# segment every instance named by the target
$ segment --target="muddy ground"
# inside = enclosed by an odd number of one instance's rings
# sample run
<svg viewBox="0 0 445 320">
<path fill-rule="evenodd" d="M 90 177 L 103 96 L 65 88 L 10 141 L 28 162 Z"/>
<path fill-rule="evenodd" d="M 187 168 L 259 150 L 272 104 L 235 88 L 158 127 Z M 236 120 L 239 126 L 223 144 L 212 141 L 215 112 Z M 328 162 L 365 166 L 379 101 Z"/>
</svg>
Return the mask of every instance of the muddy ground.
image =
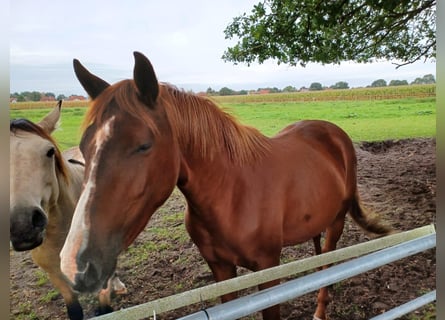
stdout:
<svg viewBox="0 0 445 320">
<path fill-rule="evenodd" d="M 388 223 L 398 230 L 408 230 L 435 222 L 436 175 L 435 170 L 435 139 L 409 139 L 357 144 L 359 187 L 363 201 L 368 208 L 381 214 Z M 168 201 L 151 220 L 149 225 L 132 246 L 119 260 L 119 274 L 129 291 L 128 295 L 115 297 L 112 304 L 115 309 L 125 308 L 155 299 L 212 283 L 211 273 L 185 232 L 182 222 L 185 203 L 180 193 L 175 191 Z M 367 319 L 436 288 L 436 265 L 435 250 L 429 250 L 341 282 L 334 285 L 331 291 L 334 302 L 329 305 L 328 311 L 331 320 L 344 319 Z M 65 307 L 61 296 L 55 292 L 43 274 L 31 261 L 29 253 L 10 252 L 10 319 L 66 319 Z M 283 304 L 281 313 L 283 319 L 311 319 L 316 306 L 316 292 Z M 370 239 L 348 219 L 338 247 L 346 247 Z M 312 242 L 283 250 L 283 263 L 313 255 Z M 211 301 L 157 316 L 157 319 L 173 319 L 216 303 Z M 435 319 L 435 308 L 433 303 L 402 319 Z M 96 301 L 92 295 L 83 295 L 81 301 L 87 318 L 93 317 Z M 259 315 L 253 315 L 249 319 L 259 319 Z"/>
</svg>

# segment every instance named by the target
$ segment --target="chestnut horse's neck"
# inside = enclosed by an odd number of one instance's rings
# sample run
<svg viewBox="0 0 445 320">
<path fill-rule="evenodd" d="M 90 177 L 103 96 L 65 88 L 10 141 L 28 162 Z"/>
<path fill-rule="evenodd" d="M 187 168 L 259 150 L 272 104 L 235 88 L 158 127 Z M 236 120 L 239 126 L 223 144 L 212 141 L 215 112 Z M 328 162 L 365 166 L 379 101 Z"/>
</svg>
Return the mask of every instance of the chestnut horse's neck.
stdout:
<svg viewBox="0 0 445 320">
<path fill-rule="evenodd" d="M 248 164 L 256 161 L 269 152 L 270 146 L 270 140 L 254 128 L 242 125 L 233 117 L 219 107 L 209 98 L 187 93 L 170 85 L 162 84 L 160 97 L 161 103 L 165 106 L 172 130 L 177 139 L 183 155 L 190 158 L 211 161 L 215 160 L 228 162 L 238 165 Z"/>
</svg>

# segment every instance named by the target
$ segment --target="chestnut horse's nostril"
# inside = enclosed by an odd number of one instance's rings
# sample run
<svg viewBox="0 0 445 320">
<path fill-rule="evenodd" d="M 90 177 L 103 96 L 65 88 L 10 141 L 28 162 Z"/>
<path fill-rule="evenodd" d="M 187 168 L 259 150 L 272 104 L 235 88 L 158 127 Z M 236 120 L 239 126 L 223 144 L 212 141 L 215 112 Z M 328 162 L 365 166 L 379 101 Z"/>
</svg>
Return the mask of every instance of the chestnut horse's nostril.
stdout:
<svg viewBox="0 0 445 320">
<path fill-rule="evenodd" d="M 85 270 L 76 274 L 75 279 L 74 289 L 83 292 L 94 292 L 101 289 L 100 280 L 100 273 L 97 267 L 91 262 L 87 262 L 86 265 Z"/>
<path fill-rule="evenodd" d="M 34 229 L 38 229 L 42 230 L 46 227 L 47 223 L 47 219 L 45 215 L 40 209 L 37 208 L 33 210 L 32 215 L 32 225 Z"/>
</svg>

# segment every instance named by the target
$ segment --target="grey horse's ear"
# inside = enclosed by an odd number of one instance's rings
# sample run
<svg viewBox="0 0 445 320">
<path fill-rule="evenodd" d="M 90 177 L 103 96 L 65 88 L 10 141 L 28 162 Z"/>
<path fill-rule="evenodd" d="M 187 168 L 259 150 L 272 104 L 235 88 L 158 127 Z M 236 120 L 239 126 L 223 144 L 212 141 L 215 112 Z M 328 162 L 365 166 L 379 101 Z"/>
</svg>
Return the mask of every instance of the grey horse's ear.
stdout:
<svg viewBox="0 0 445 320">
<path fill-rule="evenodd" d="M 104 90 L 111 85 L 105 81 L 89 72 L 77 59 L 73 59 L 73 65 L 76 76 L 83 87 L 88 94 L 93 100 Z"/>
<path fill-rule="evenodd" d="M 60 118 L 61 110 L 62 100 L 59 100 L 57 106 L 49 113 L 38 123 L 37 124 L 41 127 L 49 134 L 51 134 L 58 126 L 60 122 Z"/>
<path fill-rule="evenodd" d="M 151 107 L 153 107 L 157 99 L 159 92 L 159 86 L 157 78 L 152 65 L 148 59 L 140 52 L 134 52 L 135 63 L 133 75 L 135 83 L 141 98 L 147 104 Z"/>
</svg>

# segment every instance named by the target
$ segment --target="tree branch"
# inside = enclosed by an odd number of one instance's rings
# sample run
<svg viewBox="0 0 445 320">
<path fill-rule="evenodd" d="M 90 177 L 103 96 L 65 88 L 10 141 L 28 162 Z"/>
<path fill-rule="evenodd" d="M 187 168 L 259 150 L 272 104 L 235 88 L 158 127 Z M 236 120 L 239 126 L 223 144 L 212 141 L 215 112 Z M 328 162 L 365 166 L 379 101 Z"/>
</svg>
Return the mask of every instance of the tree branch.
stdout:
<svg viewBox="0 0 445 320">
<path fill-rule="evenodd" d="M 426 47 L 424 51 L 423 51 L 416 57 L 415 58 L 408 61 L 400 64 L 396 63 L 393 62 L 392 64 L 396 65 L 396 69 L 398 69 L 400 67 L 407 65 L 412 64 L 419 60 L 429 52 L 431 48 L 435 46 L 436 44 L 436 40 L 434 40 L 430 45 Z M 425 61 L 427 58 L 426 56 Z"/>
</svg>

